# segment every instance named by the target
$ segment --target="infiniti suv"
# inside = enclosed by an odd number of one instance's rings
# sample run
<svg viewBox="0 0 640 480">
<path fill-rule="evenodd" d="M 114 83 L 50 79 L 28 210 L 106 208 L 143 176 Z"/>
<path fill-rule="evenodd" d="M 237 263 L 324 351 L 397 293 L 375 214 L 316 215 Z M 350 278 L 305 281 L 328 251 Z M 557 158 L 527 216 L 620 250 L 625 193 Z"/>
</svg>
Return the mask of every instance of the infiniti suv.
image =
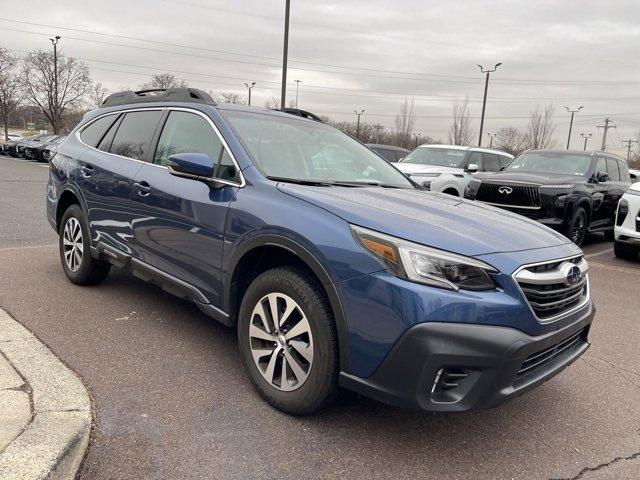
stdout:
<svg viewBox="0 0 640 480">
<path fill-rule="evenodd" d="M 309 414 L 328 404 L 342 387 L 406 408 L 449 412 L 492 407 L 529 390 L 560 372 L 585 352 L 595 310 L 590 296 L 588 266 L 580 249 L 563 236 L 522 216 L 448 195 L 424 191 L 370 149 L 332 127 L 307 118 L 258 108 L 215 103 L 209 95 L 197 89 L 169 89 L 151 97 L 140 91 L 111 94 L 100 109 L 87 113 L 52 157 L 46 199 L 48 220 L 59 236 L 59 253 L 63 271 L 71 282 L 82 285 L 99 284 L 115 266 L 194 303 L 208 315 L 237 331 L 239 356 L 255 389 L 268 403 L 290 414 Z"/>
</svg>

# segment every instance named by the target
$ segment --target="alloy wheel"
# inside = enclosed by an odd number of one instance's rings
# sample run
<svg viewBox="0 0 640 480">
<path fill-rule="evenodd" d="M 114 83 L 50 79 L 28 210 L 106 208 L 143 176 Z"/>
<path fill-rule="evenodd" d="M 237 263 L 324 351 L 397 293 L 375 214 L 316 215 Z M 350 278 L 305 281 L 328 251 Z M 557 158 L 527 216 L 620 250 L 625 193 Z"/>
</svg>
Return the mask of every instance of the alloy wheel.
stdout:
<svg viewBox="0 0 640 480">
<path fill-rule="evenodd" d="M 583 241 L 586 234 L 586 215 L 581 212 L 575 220 L 571 237 L 571 240 L 578 245 Z"/>
<path fill-rule="evenodd" d="M 307 318 L 301 307 L 290 297 L 281 293 L 269 293 L 260 299 L 254 307 L 249 324 L 249 339 L 252 357 L 263 378 L 273 387 L 282 391 L 291 391 L 300 387 L 307 379 L 311 370 L 313 359 L 313 339 L 311 329 Z"/>
<path fill-rule="evenodd" d="M 79 269 L 82 262 L 83 252 L 83 246 L 82 229 L 79 221 L 74 217 L 69 217 L 69 218 L 65 225 L 63 235 L 63 253 L 66 264 L 70 271 L 75 272 Z"/>
</svg>

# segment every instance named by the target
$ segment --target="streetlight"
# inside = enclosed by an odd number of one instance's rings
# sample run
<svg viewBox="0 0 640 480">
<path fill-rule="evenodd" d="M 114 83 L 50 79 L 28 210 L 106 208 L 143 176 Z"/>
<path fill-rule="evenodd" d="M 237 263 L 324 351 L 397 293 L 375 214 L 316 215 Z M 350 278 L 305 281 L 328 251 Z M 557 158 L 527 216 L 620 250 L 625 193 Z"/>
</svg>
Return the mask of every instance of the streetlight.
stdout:
<svg viewBox="0 0 640 480">
<path fill-rule="evenodd" d="M 588 139 L 592 137 L 592 135 L 591 133 L 585 134 L 586 133 L 582 133 L 580 134 L 584 141 L 584 146 L 583 150 L 586 151 L 587 143 Z"/>
<path fill-rule="evenodd" d="M 579 106 L 577 110 L 572 110 L 567 106 L 565 106 L 566 110 L 570 113 L 571 113 L 571 117 L 569 130 L 566 149 L 569 149 L 571 137 L 572 127 L 574 118 L 574 114 L 580 111 L 583 107 L 584 106 Z"/>
<path fill-rule="evenodd" d="M 244 84 L 248 89 L 248 106 L 251 106 L 251 98 L 252 88 L 255 86 L 256 82 L 251 82 L 250 84 L 245 82 Z"/>
<path fill-rule="evenodd" d="M 280 109 L 284 111 L 285 107 L 286 97 L 286 87 L 287 71 L 288 49 L 289 27 L 290 5 L 290 0 L 286 0 L 285 7 L 285 16 L 284 33 L 283 56 L 282 79 L 281 92 L 281 96 Z"/>
<path fill-rule="evenodd" d="M 485 73 L 486 75 L 484 93 L 482 110 L 479 137 L 479 146 L 483 145 L 482 144 L 482 137 L 485 112 L 487 95 L 489 79 L 489 75 L 497 70 L 497 69 L 502 63 L 496 63 L 493 69 L 487 69 L 485 70 L 483 66 L 479 64 L 477 65 L 481 68 L 481 73 Z"/>
<path fill-rule="evenodd" d="M 415 138 L 414 148 L 416 148 L 418 147 L 419 139 L 421 135 L 422 134 L 417 133 L 414 133 L 414 140 Z"/>
<path fill-rule="evenodd" d="M 490 132 L 486 134 L 490 137 L 490 144 L 489 148 L 492 148 L 493 140 L 497 135 L 496 133 L 490 133 Z"/>
<path fill-rule="evenodd" d="M 303 81 L 299 80 L 295 80 L 296 84 L 296 89 L 295 106 L 296 110 L 298 107 L 298 102 L 299 88 L 299 84 Z"/>
<path fill-rule="evenodd" d="M 54 133 L 57 134 L 58 127 L 57 123 L 58 115 L 58 80 L 57 57 L 57 46 L 58 42 L 61 38 L 58 34 L 53 38 L 49 38 L 53 46 L 54 54 L 54 91 L 53 112 L 52 111 L 55 125 L 53 125 Z"/>
<path fill-rule="evenodd" d="M 359 112 L 356 110 L 354 110 L 354 112 L 357 116 L 357 127 L 356 138 L 359 138 L 360 132 L 360 117 L 365 111 L 364 109 Z"/>
</svg>

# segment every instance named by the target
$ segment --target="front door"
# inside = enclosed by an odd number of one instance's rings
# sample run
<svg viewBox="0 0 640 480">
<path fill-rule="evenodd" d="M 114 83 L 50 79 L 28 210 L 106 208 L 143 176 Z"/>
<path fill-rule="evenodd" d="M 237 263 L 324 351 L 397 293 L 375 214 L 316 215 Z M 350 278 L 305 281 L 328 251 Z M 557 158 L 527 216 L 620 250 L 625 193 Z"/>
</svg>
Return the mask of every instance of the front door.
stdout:
<svg viewBox="0 0 640 480">
<path fill-rule="evenodd" d="M 221 296 L 221 276 L 224 230 L 228 206 L 239 186 L 231 185 L 216 188 L 204 182 L 172 175 L 166 166 L 169 155 L 179 153 L 206 153 L 217 163 L 217 177 L 233 182 L 238 173 L 211 120 L 203 114 L 196 111 L 170 110 L 158 140 L 152 162 L 143 166 L 135 177 L 132 199 L 137 205 L 136 216 L 133 220 L 134 258 L 139 261 L 198 289 L 210 304 L 219 305 Z"/>
</svg>

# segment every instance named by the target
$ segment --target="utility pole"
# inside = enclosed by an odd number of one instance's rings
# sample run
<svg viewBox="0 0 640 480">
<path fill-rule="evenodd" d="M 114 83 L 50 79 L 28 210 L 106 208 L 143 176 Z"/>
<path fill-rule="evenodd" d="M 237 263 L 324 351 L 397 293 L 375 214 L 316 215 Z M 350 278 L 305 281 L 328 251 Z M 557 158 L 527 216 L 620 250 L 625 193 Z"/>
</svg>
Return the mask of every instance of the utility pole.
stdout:
<svg viewBox="0 0 640 480">
<path fill-rule="evenodd" d="M 57 35 L 53 38 L 49 38 L 53 46 L 54 54 L 54 93 L 53 110 L 53 114 L 55 125 L 52 125 L 54 131 L 53 133 L 57 134 L 59 126 L 58 125 L 59 97 L 58 96 L 58 79 L 57 56 L 57 47 L 58 41 L 62 38 Z"/>
<path fill-rule="evenodd" d="M 380 135 L 384 128 L 381 124 L 377 123 L 374 127 L 376 131 L 376 143 L 380 144 Z"/>
<path fill-rule="evenodd" d="M 591 133 L 585 134 L 586 133 L 582 133 L 580 134 L 584 141 L 584 146 L 583 150 L 586 151 L 586 150 L 588 139 L 592 137 L 592 135 Z"/>
<path fill-rule="evenodd" d="M 282 77 L 280 109 L 284 111 L 285 107 L 286 97 L 287 63 L 288 59 L 288 50 L 289 28 L 290 4 L 290 0 L 285 0 L 285 15 L 284 34 L 283 57 Z"/>
<path fill-rule="evenodd" d="M 489 148 L 492 148 L 493 140 L 497 135 L 496 133 L 487 133 L 487 134 L 490 138 L 490 144 Z"/>
<path fill-rule="evenodd" d="M 611 128 L 618 128 L 614 125 L 611 125 L 611 120 L 607 117 L 604 121 L 604 125 L 600 125 L 596 127 L 598 128 L 602 128 L 603 130 L 603 135 L 601 147 L 601 151 L 605 151 L 606 147 L 606 141 L 608 130 Z"/>
<path fill-rule="evenodd" d="M 354 112 L 357 116 L 357 127 L 356 138 L 359 139 L 360 133 L 360 117 L 365 111 L 364 109 L 359 112 L 356 110 L 354 110 Z"/>
<path fill-rule="evenodd" d="M 479 64 L 478 65 L 480 68 L 482 73 L 486 74 L 484 93 L 482 109 L 480 129 L 479 136 L 479 143 L 478 147 L 482 145 L 482 137 L 484 121 L 486 105 L 487 95 L 488 90 L 489 78 L 490 73 L 495 72 L 502 63 L 500 62 L 495 65 L 493 69 L 487 69 L 485 70 L 483 66 Z"/>
<path fill-rule="evenodd" d="M 638 143 L 638 141 L 636 140 L 628 139 L 630 140 L 626 140 L 622 141 L 622 143 L 627 145 L 627 160 L 629 160 L 630 155 L 631 145 L 634 143 Z"/>
<path fill-rule="evenodd" d="M 580 111 L 583 107 L 584 106 L 579 106 L 577 110 L 572 110 L 567 106 L 565 106 L 566 110 L 570 113 L 571 113 L 571 117 L 568 136 L 566 149 L 568 150 L 570 145 L 571 135 L 573 122 L 574 118 L 574 114 Z"/>
<path fill-rule="evenodd" d="M 296 110 L 298 107 L 299 87 L 299 86 L 302 81 L 300 80 L 295 80 L 296 84 L 296 90 L 295 105 Z"/>
<path fill-rule="evenodd" d="M 252 88 L 255 86 L 256 82 L 251 82 L 250 84 L 245 82 L 244 84 L 248 89 L 248 106 L 251 106 L 251 98 Z"/>
</svg>

